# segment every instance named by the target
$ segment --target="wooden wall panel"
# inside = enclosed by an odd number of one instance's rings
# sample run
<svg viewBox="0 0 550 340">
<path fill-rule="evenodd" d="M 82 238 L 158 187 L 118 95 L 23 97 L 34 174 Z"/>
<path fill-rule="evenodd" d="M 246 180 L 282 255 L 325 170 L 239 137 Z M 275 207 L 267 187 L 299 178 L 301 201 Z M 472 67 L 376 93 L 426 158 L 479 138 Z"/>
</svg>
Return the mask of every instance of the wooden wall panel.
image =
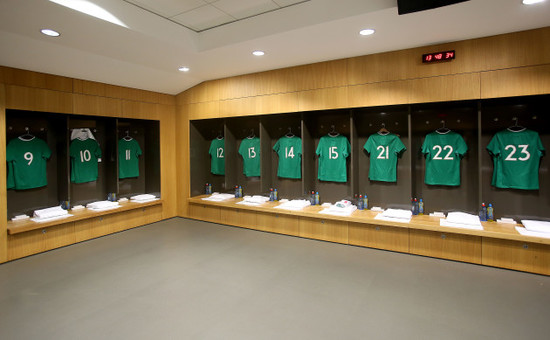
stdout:
<svg viewBox="0 0 550 340">
<path fill-rule="evenodd" d="M 176 128 L 177 134 L 176 143 L 176 160 L 175 164 L 177 169 L 175 181 L 177 190 L 178 215 L 184 217 L 189 217 L 187 199 L 190 195 L 190 170 L 189 139 L 189 118 L 187 110 L 188 105 L 178 105 L 176 108 Z"/>
<path fill-rule="evenodd" d="M 335 88 L 320 89 L 300 92 L 299 93 L 299 111 L 306 111 L 330 109 L 347 108 L 349 107 L 348 96 L 348 87 L 339 87 Z"/>
<path fill-rule="evenodd" d="M 349 244 L 380 249 L 409 253 L 409 230 L 405 228 L 401 228 L 385 226 L 379 226 L 356 223 L 349 223 Z"/>
<path fill-rule="evenodd" d="M 240 227 L 253 229 L 257 229 L 258 226 L 257 222 L 256 213 L 254 212 L 239 209 L 227 208 L 220 208 L 220 223 Z"/>
<path fill-rule="evenodd" d="M 410 90 L 409 103 L 420 103 L 444 101 L 480 99 L 480 76 L 477 72 L 472 74 L 467 74 L 453 75 L 411 80 Z"/>
<path fill-rule="evenodd" d="M 212 101 L 214 102 L 194 103 L 185 105 L 186 109 L 189 119 L 203 119 L 218 118 L 220 115 L 220 107 L 221 105 L 219 101 Z"/>
<path fill-rule="evenodd" d="M 546 245 L 523 242 L 483 238 L 482 243 L 482 264 L 492 266 L 507 268 L 517 270 L 537 273 L 546 275 L 550 275 L 550 246 Z"/>
<path fill-rule="evenodd" d="M 5 110 L 5 85 L 0 83 L 0 189 L 0 213 L 0 263 L 7 261 L 8 257 L 7 224 L 7 193 L 5 189 L 6 187 L 6 133 Z"/>
<path fill-rule="evenodd" d="M 348 91 L 348 101 L 349 107 L 354 107 L 377 106 L 388 105 L 405 104 L 409 103 L 411 81 L 395 81 L 393 82 L 385 82 L 362 85 L 349 86 Z"/>
<path fill-rule="evenodd" d="M 327 241 L 348 244 L 348 222 L 310 218 L 300 218 L 300 232 L 299 236 L 309 238 Z"/>
<path fill-rule="evenodd" d="M 8 235 L 8 260 L 11 260 L 31 255 L 68 245 L 76 243 L 76 239 L 74 229 L 74 222 L 70 222 L 51 227 L 44 229 L 40 229 L 14 235 Z"/>
<path fill-rule="evenodd" d="M 134 101 L 122 100 L 122 117 L 126 118 L 141 119 L 146 119 L 159 120 L 159 115 L 157 111 L 157 105 L 152 103 L 138 102 Z"/>
<path fill-rule="evenodd" d="M 266 73 L 259 73 L 261 74 L 244 75 L 227 78 L 222 79 L 218 80 L 219 84 L 219 96 L 220 100 L 249 97 L 257 95 L 257 91 L 256 80 Z M 267 84 L 272 83 L 277 83 L 277 80 L 270 79 L 266 80 L 264 84 L 259 87 L 264 88 L 270 88 Z"/>
<path fill-rule="evenodd" d="M 96 82 L 77 79 L 74 79 L 73 84 L 73 89 L 74 93 L 84 94 L 96 96 L 106 97 L 106 89 L 107 85 L 103 83 Z"/>
<path fill-rule="evenodd" d="M 80 221 L 74 222 L 75 236 L 75 242 L 80 242 L 110 234 L 114 232 L 112 225 L 108 223 L 103 217 L 98 217 Z"/>
<path fill-rule="evenodd" d="M 45 89 L 64 92 L 73 92 L 73 82 L 71 78 L 36 72 L 12 68 L 5 67 L 3 72 L 4 76 L 4 83 L 6 84 L 27 87 Z"/>
<path fill-rule="evenodd" d="M 481 264 L 481 237 L 457 234 L 435 232 L 411 229 L 409 234 L 410 236 L 410 253 L 415 254 L 467 262 Z"/>
<path fill-rule="evenodd" d="M 10 85 L 6 85 L 6 108 L 15 109 L 37 111 L 63 113 L 67 113 L 69 114 L 73 112 L 73 97 L 71 93 L 34 88 L 25 87 Z"/>
<path fill-rule="evenodd" d="M 256 114 L 270 114 L 274 113 L 295 112 L 298 110 L 299 100 L 299 95 L 296 93 L 287 93 L 285 94 L 276 94 L 264 96 L 256 97 L 253 101 L 255 106 L 255 110 Z M 238 112 L 234 112 L 235 115 Z"/>
<path fill-rule="evenodd" d="M 113 117 L 122 117 L 122 101 L 119 99 L 110 98 L 97 96 L 80 94 L 73 94 L 73 103 L 74 107 L 73 112 L 77 114 Z"/>
<path fill-rule="evenodd" d="M 537 66 L 499 70 L 481 73 L 481 98 L 492 98 L 513 96 L 528 95 L 545 94 L 550 93 L 550 64 Z"/>
<path fill-rule="evenodd" d="M 161 177 L 161 192 L 163 201 L 163 214 L 162 218 L 170 218 L 177 215 L 178 200 L 177 193 L 177 175 L 176 160 L 178 156 L 176 153 L 176 141 L 179 136 L 176 131 L 176 117 L 175 106 L 157 104 L 157 111 L 160 118 L 160 149 L 161 157 L 160 161 Z"/>
<path fill-rule="evenodd" d="M 219 102 L 219 117 L 229 117 L 242 116 L 253 115 L 257 114 L 256 110 L 258 97 L 247 97 L 238 99 L 224 100 Z M 190 120 L 193 117 L 190 113 Z"/>
<path fill-rule="evenodd" d="M 296 78 L 296 90 L 300 91 L 329 88 L 338 87 L 343 87 L 348 85 L 348 71 L 347 73 L 348 62 L 347 58 L 338 60 L 324 62 L 300 66 L 292 68 L 292 71 Z"/>
<path fill-rule="evenodd" d="M 256 212 L 256 217 L 257 221 L 255 229 L 270 232 L 288 235 L 296 236 L 300 236 L 300 218 L 294 216 L 290 216 L 282 214 L 277 214 Z"/>
<path fill-rule="evenodd" d="M 401 80 L 406 79 L 411 65 L 414 61 L 410 60 L 411 51 L 407 50 L 402 51 L 390 52 L 364 56 L 356 57 L 348 59 L 348 85 L 356 85 L 377 82 L 397 80 Z"/>
</svg>

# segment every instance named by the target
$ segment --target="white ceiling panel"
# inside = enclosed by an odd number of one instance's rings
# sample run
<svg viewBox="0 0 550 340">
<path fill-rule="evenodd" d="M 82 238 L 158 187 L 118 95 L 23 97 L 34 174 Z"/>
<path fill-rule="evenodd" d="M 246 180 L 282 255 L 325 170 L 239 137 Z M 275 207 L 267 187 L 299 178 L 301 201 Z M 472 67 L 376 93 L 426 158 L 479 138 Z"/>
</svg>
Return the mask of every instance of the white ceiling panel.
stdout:
<svg viewBox="0 0 550 340">
<path fill-rule="evenodd" d="M 311 0 L 273 0 L 278 6 L 283 7 L 288 6 L 299 3 L 309 1 Z"/>
<path fill-rule="evenodd" d="M 224 12 L 210 5 L 206 5 L 195 9 L 181 14 L 171 19 L 179 23 L 196 31 L 200 31 L 234 21 L 235 19 Z"/>
<path fill-rule="evenodd" d="M 212 4 L 216 7 L 235 18 L 241 19 L 257 15 L 281 8 L 272 1 L 270 0 L 220 0 Z"/>
<path fill-rule="evenodd" d="M 206 5 L 209 1 L 199 0 L 124 0 L 137 5 L 165 17 L 172 17 L 177 15 L 197 8 Z"/>
</svg>

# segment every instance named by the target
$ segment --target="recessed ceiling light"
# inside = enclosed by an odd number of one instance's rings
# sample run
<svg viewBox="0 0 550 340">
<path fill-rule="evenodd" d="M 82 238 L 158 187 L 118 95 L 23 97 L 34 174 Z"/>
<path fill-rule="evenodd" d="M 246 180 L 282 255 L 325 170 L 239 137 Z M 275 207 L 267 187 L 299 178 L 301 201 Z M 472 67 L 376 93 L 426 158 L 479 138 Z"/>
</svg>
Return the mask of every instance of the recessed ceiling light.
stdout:
<svg viewBox="0 0 550 340">
<path fill-rule="evenodd" d="M 112 14 L 108 11 L 101 7 L 89 1 L 85 0 L 48 0 L 50 1 L 69 8 L 105 21 L 124 27 L 128 28 L 125 24 Z"/>
<path fill-rule="evenodd" d="M 254 55 L 257 56 L 262 56 L 266 53 L 264 52 L 259 50 L 257 50 L 251 53 Z"/>
<path fill-rule="evenodd" d="M 188 67 L 181 67 L 177 69 L 182 72 L 186 72 L 190 71 L 190 68 Z"/>
<path fill-rule="evenodd" d="M 523 4 L 528 5 L 530 5 L 543 2 L 546 0 L 522 0 Z"/>
<path fill-rule="evenodd" d="M 55 37 L 61 36 L 60 35 L 60 33 L 56 31 L 49 29 L 42 29 L 41 32 L 42 33 L 48 36 Z"/>
<path fill-rule="evenodd" d="M 359 32 L 359 33 L 364 36 L 371 35 L 375 33 L 375 30 L 373 29 L 364 29 Z"/>
</svg>

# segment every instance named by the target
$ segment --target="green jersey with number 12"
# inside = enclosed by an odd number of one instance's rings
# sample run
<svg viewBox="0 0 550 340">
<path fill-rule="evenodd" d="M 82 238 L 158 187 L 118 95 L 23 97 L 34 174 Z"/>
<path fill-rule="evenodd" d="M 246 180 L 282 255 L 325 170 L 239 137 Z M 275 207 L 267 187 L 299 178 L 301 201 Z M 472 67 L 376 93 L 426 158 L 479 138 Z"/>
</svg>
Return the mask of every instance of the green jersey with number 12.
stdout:
<svg viewBox="0 0 550 340">
<path fill-rule="evenodd" d="M 396 173 L 398 156 L 406 150 L 406 148 L 397 135 L 389 133 L 390 134 L 381 134 L 377 133 L 372 135 L 367 139 L 364 148 L 370 155 L 369 179 L 375 181 L 396 182 L 397 178 Z"/>
<path fill-rule="evenodd" d="M 225 147 L 224 149 L 225 143 L 224 138 L 217 138 L 212 140 L 210 145 L 209 152 L 211 159 L 211 173 L 217 175 L 225 175 Z"/>
<path fill-rule="evenodd" d="M 341 135 L 333 136 L 328 135 L 320 138 L 316 153 L 319 157 L 318 175 L 318 179 L 324 181 L 343 182 L 347 182 L 347 172 L 346 159 L 350 154 L 351 147 L 349 141 L 346 137 Z"/>
<path fill-rule="evenodd" d="M 467 151 L 467 146 L 462 136 L 455 132 L 451 131 L 444 133 L 440 133 L 436 132 L 428 133 L 422 146 L 422 153 L 426 156 L 425 183 L 429 185 L 435 185 L 460 186 L 460 161 Z"/>
<path fill-rule="evenodd" d="M 301 138 L 294 136 L 290 137 L 283 135 L 276 143 L 272 149 L 277 153 L 279 158 L 278 169 L 277 173 L 278 177 L 296 179 L 301 179 L 301 167 L 302 145 Z"/>
<path fill-rule="evenodd" d="M 543 155 L 545 150 L 537 132 L 527 129 L 519 131 L 507 130 L 497 132 L 488 145 L 487 149 L 493 157 L 494 167 L 492 181 L 492 185 L 499 188 L 508 188 L 530 190 L 535 190 L 539 189 L 539 169 L 540 159 Z"/>
<path fill-rule="evenodd" d="M 13 188 L 17 190 L 22 190 L 42 187 L 47 185 L 47 176 L 46 172 L 47 166 L 47 160 L 51 155 L 51 151 L 44 140 L 35 137 L 29 140 L 26 140 L 18 138 L 12 139 L 8 144 L 6 148 L 6 160 L 8 163 L 8 180 L 7 182 L 8 188 Z"/>
<path fill-rule="evenodd" d="M 76 183 L 83 183 L 97 180 L 98 176 L 98 162 L 101 156 L 101 150 L 97 141 L 90 138 L 83 140 L 77 138 L 72 141 L 68 151 L 71 158 L 71 182 Z"/>
<path fill-rule="evenodd" d="M 247 138 L 243 139 L 240 145 L 238 152 L 243 158 L 243 172 L 245 176 L 250 177 L 260 176 L 260 140 L 257 136 L 252 138 Z"/>
<path fill-rule="evenodd" d="M 119 152 L 118 150 L 119 158 L 119 179 L 137 177 L 139 177 L 139 156 L 143 154 L 139 144 L 136 140 L 132 138 L 127 140 L 125 137 L 119 140 L 118 144 Z"/>
</svg>

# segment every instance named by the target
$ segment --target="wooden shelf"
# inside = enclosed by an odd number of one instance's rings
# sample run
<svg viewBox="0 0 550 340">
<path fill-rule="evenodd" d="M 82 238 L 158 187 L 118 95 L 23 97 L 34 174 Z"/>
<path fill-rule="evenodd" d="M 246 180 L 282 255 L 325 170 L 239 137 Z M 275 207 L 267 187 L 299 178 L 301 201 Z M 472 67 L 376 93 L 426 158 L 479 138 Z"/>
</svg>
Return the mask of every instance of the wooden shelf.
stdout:
<svg viewBox="0 0 550 340">
<path fill-rule="evenodd" d="M 131 202 L 121 203 L 119 208 L 98 212 L 85 209 L 68 212 L 73 215 L 69 217 L 48 222 L 40 223 L 28 220 L 18 221 L 8 221 L 7 226 L 8 234 L 11 235 L 22 233 L 39 229 L 43 229 L 52 227 L 67 223 L 85 220 L 96 217 L 104 216 L 137 209 L 160 205 L 164 204 L 162 200 L 153 201 L 144 203 L 137 203 Z"/>
</svg>

